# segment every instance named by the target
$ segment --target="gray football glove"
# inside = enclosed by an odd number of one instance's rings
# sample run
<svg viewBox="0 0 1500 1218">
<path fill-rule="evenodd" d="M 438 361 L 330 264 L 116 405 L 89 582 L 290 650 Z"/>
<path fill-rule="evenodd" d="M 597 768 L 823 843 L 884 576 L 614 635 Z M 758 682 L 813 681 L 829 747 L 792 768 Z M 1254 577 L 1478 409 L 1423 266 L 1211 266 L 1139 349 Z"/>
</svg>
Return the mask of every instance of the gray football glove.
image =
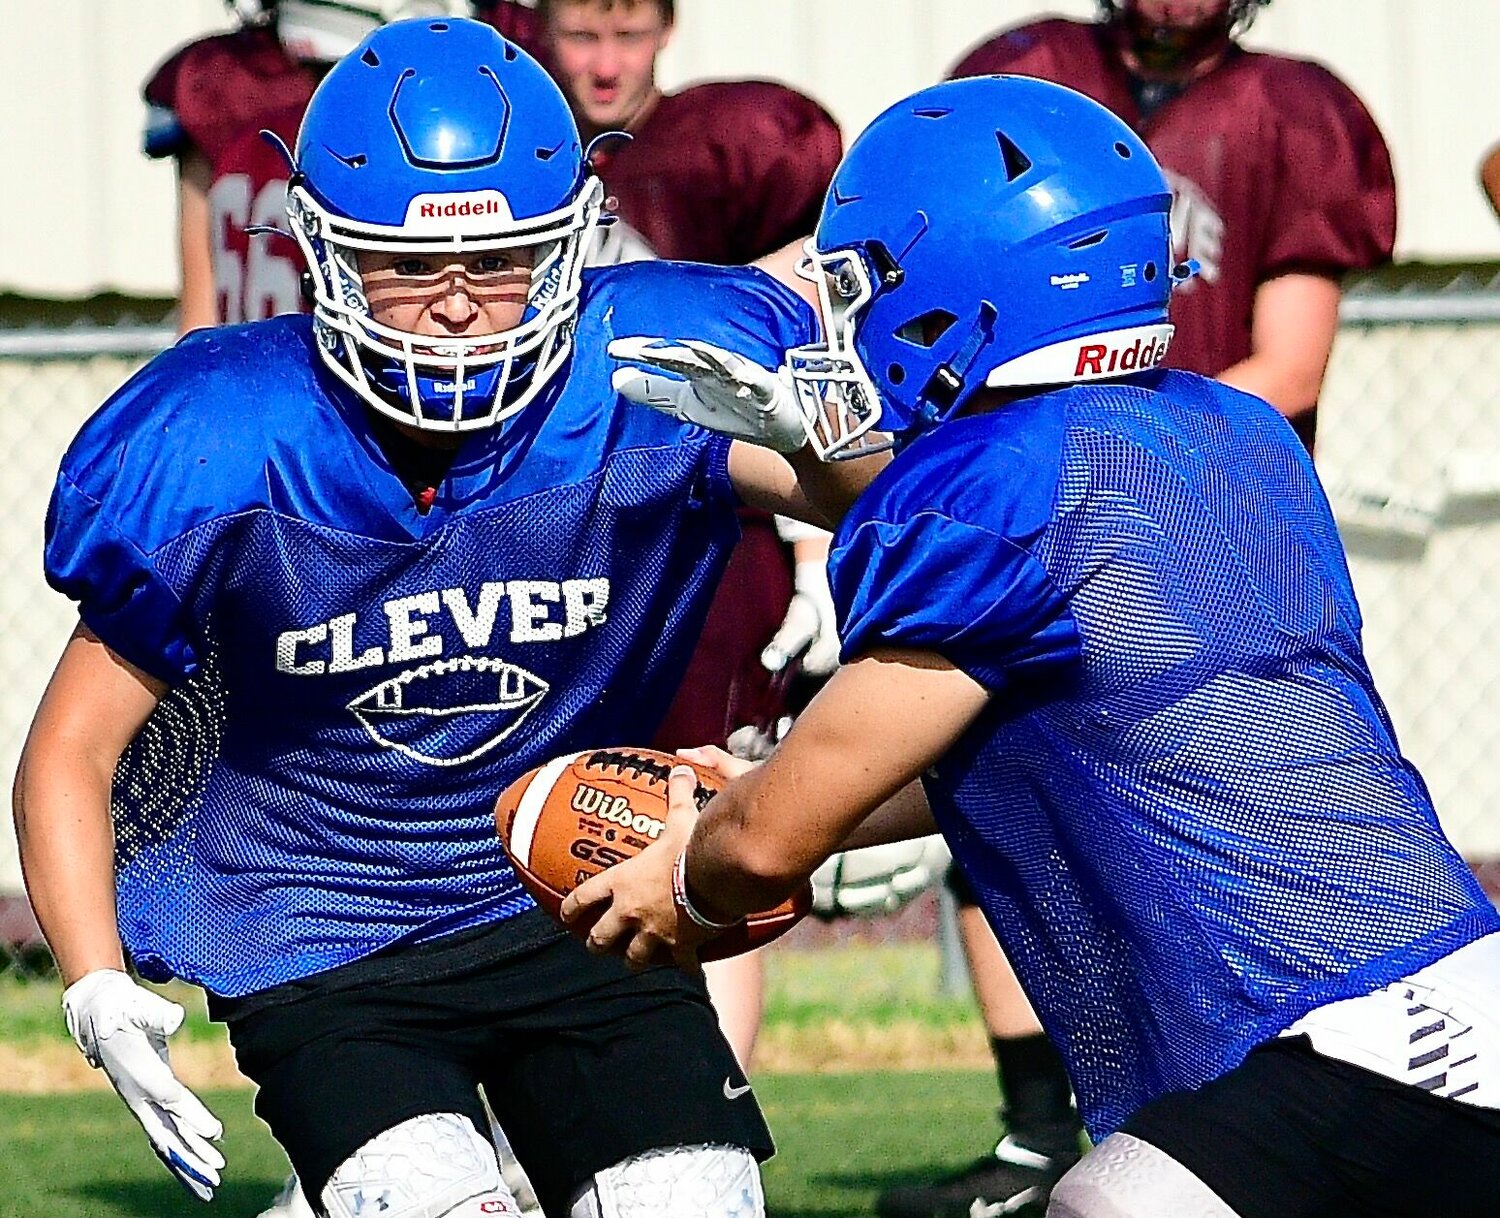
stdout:
<svg viewBox="0 0 1500 1218">
<path fill-rule="evenodd" d="M 222 1134 L 222 1125 L 190 1090 L 177 1079 L 169 1063 L 166 1040 L 183 1023 L 183 1007 L 141 986 L 120 970 L 98 969 L 85 975 L 64 990 L 63 1007 L 68 1029 L 90 1065 L 103 1070 L 121 1098 L 143 1128 L 154 1152 L 185 1188 L 202 1201 L 211 1201 L 226 1159 L 213 1144 Z"/>
<path fill-rule="evenodd" d="M 613 388 L 628 400 L 652 407 L 681 420 L 784 453 L 795 452 L 808 442 L 795 392 L 785 369 L 773 372 L 740 355 L 698 340 L 686 339 L 676 343 L 661 337 L 620 337 L 609 343 L 608 352 L 615 359 L 649 366 L 657 372 L 630 367 L 617 369 L 612 376 Z"/>
</svg>

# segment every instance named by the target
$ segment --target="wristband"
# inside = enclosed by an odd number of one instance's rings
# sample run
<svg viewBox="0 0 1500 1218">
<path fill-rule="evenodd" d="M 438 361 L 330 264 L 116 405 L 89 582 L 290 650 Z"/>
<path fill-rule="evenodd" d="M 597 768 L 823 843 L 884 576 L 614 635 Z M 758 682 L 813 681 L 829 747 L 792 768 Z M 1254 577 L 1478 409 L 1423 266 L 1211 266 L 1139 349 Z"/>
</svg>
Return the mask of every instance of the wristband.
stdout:
<svg viewBox="0 0 1500 1218">
<path fill-rule="evenodd" d="M 695 924 L 701 928 L 714 931 L 724 931 L 734 926 L 739 919 L 731 922 L 717 922 L 707 917 L 694 907 L 687 894 L 685 871 L 686 848 L 677 855 L 672 872 L 672 897 L 675 906 L 685 914 Z"/>
</svg>

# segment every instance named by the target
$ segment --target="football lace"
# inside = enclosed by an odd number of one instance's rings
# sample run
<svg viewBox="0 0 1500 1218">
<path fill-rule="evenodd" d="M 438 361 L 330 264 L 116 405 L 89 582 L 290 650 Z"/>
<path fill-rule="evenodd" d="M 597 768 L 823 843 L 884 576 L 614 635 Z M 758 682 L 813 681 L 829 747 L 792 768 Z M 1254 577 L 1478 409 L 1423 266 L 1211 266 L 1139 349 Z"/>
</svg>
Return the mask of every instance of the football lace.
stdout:
<svg viewBox="0 0 1500 1218">
<path fill-rule="evenodd" d="M 629 772 L 638 777 L 648 778 L 654 783 L 665 785 L 673 767 L 633 751 L 600 750 L 589 755 L 584 762 L 584 769 L 616 770 L 622 773 Z M 694 800 L 700 811 L 715 793 L 700 782 L 695 783 Z"/>
</svg>

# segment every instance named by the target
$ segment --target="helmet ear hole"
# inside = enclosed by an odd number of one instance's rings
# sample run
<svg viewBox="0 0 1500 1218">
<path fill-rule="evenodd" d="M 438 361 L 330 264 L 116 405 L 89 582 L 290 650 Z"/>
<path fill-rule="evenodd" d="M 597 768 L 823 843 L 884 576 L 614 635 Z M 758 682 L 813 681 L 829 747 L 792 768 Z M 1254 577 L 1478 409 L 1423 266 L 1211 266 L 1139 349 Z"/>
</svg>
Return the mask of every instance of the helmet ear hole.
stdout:
<svg viewBox="0 0 1500 1218">
<path fill-rule="evenodd" d="M 909 320 L 896 330 L 896 337 L 903 341 L 925 349 L 931 349 L 958 320 L 954 313 L 941 309 L 933 309 Z"/>
<path fill-rule="evenodd" d="M 898 386 L 904 383 L 906 376 L 904 367 L 898 363 L 892 363 L 887 370 L 887 377 L 891 384 Z"/>
<path fill-rule="evenodd" d="M 1147 282 L 1152 282 L 1156 279 L 1158 271 L 1156 263 L 1154 262 L 1148 262 L 1144 268 L 1143 274 Z"/>
</svg>

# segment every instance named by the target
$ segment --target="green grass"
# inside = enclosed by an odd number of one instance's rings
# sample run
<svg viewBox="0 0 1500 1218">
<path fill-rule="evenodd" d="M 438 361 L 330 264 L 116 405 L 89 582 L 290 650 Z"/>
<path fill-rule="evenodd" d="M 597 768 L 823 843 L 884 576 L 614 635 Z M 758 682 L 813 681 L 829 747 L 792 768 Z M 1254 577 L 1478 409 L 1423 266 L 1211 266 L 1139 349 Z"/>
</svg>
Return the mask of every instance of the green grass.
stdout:
<svg viewBox="0 0 1500 1218">
<path fill-rule="evenodd" d="M 810 950 L 773 950 L 767 954 L 767 985 L 765 1015 L 766 1026 L 788 1026 L 802 1028 L 839 1020 L 882 1026 L 910 1020 L 934 1029 L 972 1023 L 978 1019 L 975 1001 L 967 987 L 957 996 L 940 994 L 939 958 L 934 946 L 923 944 L 892 944 Z"/>
<path fill-rule="evenodd" d="M 11 1043 L 34 1040 L 67 1042 L 69 1037 L 61 1015 L 61 985 L 55 979 L 21 980 L 12 975 L 0 975 L 0 1040 Z M 189 1040 L 209 1042 L 224 1039 L 224 1028 L 208 1021 L 202 992 L 195 987 L 175 983 L 153 988 L 185 1006 L 188 1014 L 183 1027 L 176 1035 Z"/>
<path fill-rule="evenodd" d="M 850 1218 L 867 1213 L 880 1188 L 970 1160 L 994 1130 L 995 1093 L 992 1072 L 913 1071 L 896 1073 L 758 1074 L 755 1082 L 780 1150 L 764 1173 L 772 1218 Z M 287 1172 L 285 1158 L 251 1110 L 250 1090 L 203 1091 L 203 1098 L 225 1124 L 224 1150 L 230 1165 L 211 1210 L 186 1195 L 156 1162 L 127 1109 L 109 1092 L 44 1096 L 0 1094 L 0 1218 L 254 1218 L 272 1199 Z M 939 995 L 937 952 L 927 944 L 774 951 L 769 954 L 765 1029 L 791 1029 L 815 1043 L 819 1026 L 838 1023 L 877 1028 L 912 1025 L 935 1033 L 975 1023 L 973 998 Z M 0 1042 L 68 1047 L 56 982 L 0 977 Z M 200 993 L 190 987 L 172 986 L 165 991 L 188 1007 L 188 1020 L 174 1041 L 222 1042 L 224 1029 L 207 1021 Z"/>
<path fill-rule="evenodd" d="M 883 1027 L 905 1020 L 936 1028 L 965 1024 L 977 1019 L 975 1001 L 967 991 L 955 997 L 939 994 L 939 961 L 935 948 L 922 944 L 894 944 L 820 949 L 780 949 L 767 953 L 766 1025 L 805 1028 L 840 1020 Z M 55 980 L 22 981 L 12 975 L 0 975 L 0 1039 L 9 1042 L 68 1039 L 60 1014 L 60 987 Z M 223 1039 L 223 1028 L 208 1021 L 201 992 L 193 986 L 174 984 L 157 988 L 187 1008 L 188 1016 L 177 1037 L 206 1042 Z"/>
<path fill-rule="evenodd" d="M 225 1125 L 223 1148 L 230 1165 L 212 1211 L 184 1192 L 153 1156 L 138 1125 L 113 1093 L 34 1096 L 0 1095 L 0 1162 L 5 1162 L 7 1181 L 0 1193 L 0 1218 L 171 1218 L 178 1215 L 210 1218 L 252 1218 L 269 1203 L 283 1181 L 287 1162 L 262 1124 L 252 1116 L 249 1091 L 206 1092 L 202 1097 Z"/>
<path fill-rule="evenodd" d="M 764 1172 L 771 1218 L 847 1218 L 867 1213 L 878 1190 L 966 1160 L 979 1151 L 993 1124 L 994 1082 L 985 1072 L 906 1072 L 830 1076 L 770 1075 L 756 1084 L 780 1151 Z M 152 1157 L 134 1120 L 112 1095 L 96 1093 L 50 1097 L 0 1095 L 0 1158 L 7 1178 L 0 1192 L 0 1218 L 253 1218 L 269 1201 L 282 1182 L 286 1162 L 262 1125 L 251 1114 L 247 1091 L 209 1092 L 203 1097 L 225 1124 L 224 1151 L 229 1162 L 213 1208 L 205 1209 L 178 1187 Z"/>
</svg>

